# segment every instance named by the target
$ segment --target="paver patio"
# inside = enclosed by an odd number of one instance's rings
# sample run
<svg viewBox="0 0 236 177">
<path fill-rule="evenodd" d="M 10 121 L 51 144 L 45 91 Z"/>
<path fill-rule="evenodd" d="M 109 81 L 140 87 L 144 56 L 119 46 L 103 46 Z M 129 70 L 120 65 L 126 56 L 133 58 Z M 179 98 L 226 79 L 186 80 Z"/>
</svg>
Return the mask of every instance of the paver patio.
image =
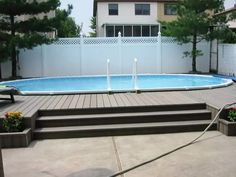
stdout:
<svg viewBox="0 0 236 177">
<path fill-rule="evenodd" d="M 186 133 L 136 136 L 110 137 L 94 138 L 67 139 L 35 141 L 29 148 L 11 149 L 2 149 L 5 174 L 6 177 L 47 177 L 51 176 L 64 177 L 107 177 L 118 170 L 124 169 L 154 157 L 170 150 L 196 137 L 200 133 Z M 197 177 L 201 176 L 208 177 L 235 177 L 236 171 L 235 165 L 236 151 L 236 139 L 233 137 L 227 137 L 216 131 L 207 133 L 201 141 L 164 158 L 123 175 L 120 177 Z"/>
</svg>

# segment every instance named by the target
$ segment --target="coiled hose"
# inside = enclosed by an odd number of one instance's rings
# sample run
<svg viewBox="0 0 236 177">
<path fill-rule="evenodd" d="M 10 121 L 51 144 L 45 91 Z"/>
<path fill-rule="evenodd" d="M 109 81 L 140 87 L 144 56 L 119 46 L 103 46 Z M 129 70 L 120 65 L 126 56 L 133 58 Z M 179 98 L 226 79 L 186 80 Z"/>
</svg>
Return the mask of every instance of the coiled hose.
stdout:
<svg viewBox="0 0 236 177">
<path fill-rule="evenodd" d="M 137 168 L 145 165 L 162 158 L 163 157 L 164 157 L 173 153 L 177 151 L 193 144 L 197 142 L 209 129 L 218 118 L 223 109 L 230 107 L 236 104 L 236 102 L 228 104 L 227 104 L 220 109 L 213 120 L 211 122 L 205 129 L 201 134 L 194 139 L 187 143 L 177 147 L 177 148 L 174 149 L 170 151 L 158 156 L 154 158 L 143 162 L 127 169 L 121 171 L 114 174 L 108 177 L 116 177 L 120 175 L 124 174 Z"/>
</svg>

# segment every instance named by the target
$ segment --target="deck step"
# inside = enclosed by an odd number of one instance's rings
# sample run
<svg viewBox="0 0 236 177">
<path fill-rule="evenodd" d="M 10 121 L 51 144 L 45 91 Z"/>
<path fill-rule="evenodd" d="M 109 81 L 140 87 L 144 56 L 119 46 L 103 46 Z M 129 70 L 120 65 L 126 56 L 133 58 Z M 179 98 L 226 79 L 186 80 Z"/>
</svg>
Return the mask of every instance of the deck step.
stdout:
<svg viewBox="0 0 236 177">
<path fill-rule="evenodd" d="M 46 127 L 55 127 L 74 126 L 91 125 L 118 124 L 137 123 L 160 122 L 182 121 L 201 120 L 206 120 L 211 118 L 211 113 L 209 110 L 203 109 L 201 110 L 191 110 L 171 111 L 167 111 L 145 112 L 139 112 L 117 113 L 111 113 L 95 114 L 69 115 L 59 116 L 61 115 L 55 116 L 42 116 L 36 119 L 36 126 L 37 128 Z"/>
<path fill-rule="evenodd" d="M 188 132 L 199 131 L 203 131 L 207 126 L 210 122 L 210 120 L 200 120 L 196 121 L 188 121 L 166 122 L 144 123 L 121 124 L 98 125 L 84 126 L 75 126 L 61 127 L 39 128 L 34 130 L 34 139 L 49 139 L 68 138 L 89 137 L 106 136 L 131 135 L 144 134 L 165 133 Z M 211 129 L 212 130 L 216 130 L 216 122 Z"/>
<path fill-rule="evenodd" d="M 146 112 L 165 111 L 184 110 L 195 110 L 206 109 L 206 104 L 204 103 L 190 103 L 186 104 L 176 104 L 156 105 L 136 106 L 116 107 L 111 107 L 93 108 L 73 109 L 67 109 L 49 110 L 51 109 L 45 110 L 39 110 L 38 114 L 40 115 L 38 116 L 47 116 L 66 115 L 74 115 L 91 114 L 95 114 L 114 113 L 123 113 L 136 112 L 140 112 L 140 109 L 142 112 Z"/>
</svg>

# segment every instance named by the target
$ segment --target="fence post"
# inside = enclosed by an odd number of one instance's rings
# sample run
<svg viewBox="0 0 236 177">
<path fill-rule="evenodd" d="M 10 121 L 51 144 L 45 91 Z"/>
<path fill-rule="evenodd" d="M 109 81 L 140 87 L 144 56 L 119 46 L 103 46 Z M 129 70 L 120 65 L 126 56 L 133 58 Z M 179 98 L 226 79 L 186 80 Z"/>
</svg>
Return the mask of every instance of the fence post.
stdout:
<svg viewBox="0 0 236 177">
<path fill-rule="evenodd" d="M 121 32 L 118 32 L 118 48 L 119 52 L 118 50 L 119 55 L 118 53 L 120 64 L 120 71 L 122 75 L 123 73 L 123 68 L 122 53 L 122 43 L 121 36 Z"/>
<path fill-rule="evenodd" d="M 83 70 L 82 64 L 83 58 L 83 54 L 84 40 L 82 32 L 80 35 L 80 63 L 79 61 L 80 65 L 79 67 L 80 69 L 80 75 L 83 75 L 83 71 L 82 68 Z"/>
<path fill-rule="evenodd" d="M 234 63 L 234 71 L 233 76 L 236 76 L 236 45 L 233 46 L 234 48 L 233 52 L 234 50 L 233 56 L 235 56 L 231 58 L 235 61 L 233 61 Z"/>
<path fill-rule="evenodd" d="M 46 45 L 44 43 L 41 47 L 42 53 L 41 66 L 41 71 L 42 77 L 43 77 L 47 76 L 45 74 L 45 64 L 46 58 L 45 60 L 46 54 L 46 50 L 45 49 Z"/>
<path fill-rule="evenodd" d="M 162 44 L 161 37 L 161 33 L 159 30 L 157 38 L 157 74 L 160 70 L 160 73 L 164 72 L 162 70 Z"/>
</svg>

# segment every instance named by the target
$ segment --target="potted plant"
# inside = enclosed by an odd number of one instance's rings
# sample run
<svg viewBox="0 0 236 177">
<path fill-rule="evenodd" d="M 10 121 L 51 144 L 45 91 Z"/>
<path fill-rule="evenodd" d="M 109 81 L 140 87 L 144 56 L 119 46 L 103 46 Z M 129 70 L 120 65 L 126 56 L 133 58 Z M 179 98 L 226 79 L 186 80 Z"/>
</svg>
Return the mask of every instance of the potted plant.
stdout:
<svg viewBox="0 0 236 177">
<path fill-rule="evenodd" d="M 220 113 L 220 117 L 218 127 L 219 131 L 228 136 L 236 136 L 236 107 L 231 107 L 231 108 L 223 110 L 221 114 Z"/>
<path fill-rule="evenodd" d="M 9 112 L 7 113 L 6 113 L 4 118 L 2 119 L 2 123 L 0 137 L 2 147 L 8 148 L 17 147 L 24 147 L 28 146 L 31 140 L 31 129 L 26 129 L 24 128 L 23 117 L 21 112 Z"/>
</svg>

